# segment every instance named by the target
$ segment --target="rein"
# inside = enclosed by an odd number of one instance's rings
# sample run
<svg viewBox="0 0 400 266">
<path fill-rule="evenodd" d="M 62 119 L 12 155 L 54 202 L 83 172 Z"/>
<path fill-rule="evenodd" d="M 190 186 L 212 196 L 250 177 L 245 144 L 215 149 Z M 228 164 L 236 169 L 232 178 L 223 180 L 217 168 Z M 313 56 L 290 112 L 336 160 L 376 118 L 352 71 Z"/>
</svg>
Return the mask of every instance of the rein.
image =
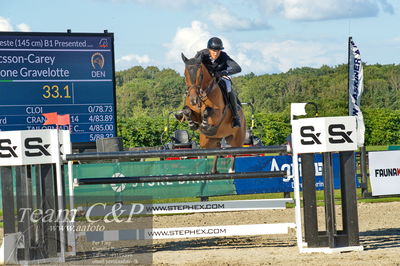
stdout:
<svg viewBox="0 0 400 266">
<path fill-rule="evenodd" d="M 215 82 L 215 81 L 214 77 L 213 80 L 212 78 L 206 87 L 205 90 L 202 90 L 200 87 L 200 92 L 198 94 L 199 96 L 202 101 L 205 101 L 207 98 L 208 93 L 212 90 L 214 82 Z"/>
</svg>

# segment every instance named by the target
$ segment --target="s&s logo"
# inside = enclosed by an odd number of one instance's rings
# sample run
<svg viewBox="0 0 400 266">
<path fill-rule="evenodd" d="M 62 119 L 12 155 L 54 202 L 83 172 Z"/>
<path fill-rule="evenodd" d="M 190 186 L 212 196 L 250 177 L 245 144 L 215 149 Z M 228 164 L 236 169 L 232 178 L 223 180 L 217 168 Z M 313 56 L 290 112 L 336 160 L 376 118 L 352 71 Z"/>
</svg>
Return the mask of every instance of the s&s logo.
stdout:
<svg viewBox="0 0 400 266">
<path fill-rule="evenodd" d="M 24 154 L 28 157 L 49 156 L 51 156 L 51 155 L 48 150 L 50 144 L 42 144 L 43 142 L 42 138 L 38 137 L 34 137 L 32 138 L 26 138 L 24 142 L 25 148 L 27 149 Z"/>
<path fill-rule="evenodd" d="M 5 158 L 18 157 L 18 155 L 16 153 L 17 146 L 12 146 L 11 140 L 9 139 L 0 139 L 0 158 Z"/>
<path fill-rule="evenodd" d="M 92 67 L 95 69 L 102 69 L 104 66 L 104 58 L 102 54 L 98 52 L 97 52 L 92 55 L 91 60 Z"/>
<path fill-rule="evenodd" d="M 292 146 L 294 151 L 298 153 L 317 153 L 324 152 L 347 151 L 352 151 L 357 150 L 357 136 L 358 138 L 356 119 L 354 116 L 340 116 L 336 117 L 310 118 L 299 119 L 292 121 Z"/>
<path fill-rule="evenodd" d="M 315 131 L 314 126 L 304 126 L 300 128 L 300 133 L 301 137 L 304 137 L 301 140 L 301 144 L 304 145 L 308 145 L 321 144 L 321 142 L 319 138 L 321 134 L 320 132 L 316 133 L 313 131 Z"/>
<path fill-rule="evenodd" d="M 336 144 L 349 143 L 353 143 L 353 141 L 350 137 L 353 131 L 345 131 L 345 125 L 341 124 L 330 124 L 328 128 L 328 132 L 331 137 L 329 137 L 329 143 Z"/>
</svg>

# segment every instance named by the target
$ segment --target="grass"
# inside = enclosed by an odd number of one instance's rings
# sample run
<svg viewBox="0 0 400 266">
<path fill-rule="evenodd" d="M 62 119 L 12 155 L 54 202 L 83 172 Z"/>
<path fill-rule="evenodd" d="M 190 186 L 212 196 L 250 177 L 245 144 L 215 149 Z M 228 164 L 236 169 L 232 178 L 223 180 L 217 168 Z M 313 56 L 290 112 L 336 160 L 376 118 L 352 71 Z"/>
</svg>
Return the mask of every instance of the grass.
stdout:
<svg viewBox="0 0 400 266">
<path fill-rule="evenodd" d="M 372 151 L 384 151 L 388 150 L 388 145 L 382 145 L 378 146 L 367 146 L 366 149 L 367 152 Z"/>
</svg>

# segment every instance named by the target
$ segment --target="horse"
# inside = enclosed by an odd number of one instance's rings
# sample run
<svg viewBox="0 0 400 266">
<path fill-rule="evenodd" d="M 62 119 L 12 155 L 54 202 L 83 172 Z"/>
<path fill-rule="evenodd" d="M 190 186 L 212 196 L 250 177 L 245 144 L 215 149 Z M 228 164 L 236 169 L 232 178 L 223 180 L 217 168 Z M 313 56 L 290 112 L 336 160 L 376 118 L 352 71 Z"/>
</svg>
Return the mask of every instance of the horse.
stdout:
<svg viewBox="0 0 400 266">
<path fill-rule="evenodd" d="M 241 107 L 237 108 L 240 119 L 241 127 L 237 128 L 232 128 L 232 114 L 230 108 L 224 100 L 224 96 L 218 84 L 217 78 L 212 77 L 200 58 L 193 58 L 189 59 L 182 53 L 182 59 L 185 64 L 185 71 L 184 71 L 186 87 L 185 107 L 183 109 L 183 118 L 188 121 L 189 127 L 193 130 L 199 130 L 200 134 L 200 147 L 205 148 L 217 148 L 221 147 L 221 141 L 224 137 L 227 143 L 232 147 L 242 147 L 245 140 L 246 128 L 246 123 L 243 111 Z"/>
</svg>

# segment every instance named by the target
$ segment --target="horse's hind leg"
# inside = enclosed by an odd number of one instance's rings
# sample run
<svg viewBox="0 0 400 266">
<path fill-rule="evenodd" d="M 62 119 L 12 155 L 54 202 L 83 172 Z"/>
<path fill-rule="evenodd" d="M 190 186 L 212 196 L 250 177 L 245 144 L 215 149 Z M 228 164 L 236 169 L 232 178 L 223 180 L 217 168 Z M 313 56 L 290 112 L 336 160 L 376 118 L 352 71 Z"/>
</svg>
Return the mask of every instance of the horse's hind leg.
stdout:
<svg viewBox="0 0 400 266">
<path fill-rule="evenodd" d="M 214 174 L 218 173 L 217 167 L 218 161 L 219 156 L 217 154 L 214 159 L 212 168 L 211 173 Z"/>
<path fill-rule="evenodd" d="M 233 147 L 242 147 L 243 145 L 244 139 L 242 139 L 242 137 L 240 133 L 237 133 L 239 134 L 228 136 L 230 137 L 226 137 L 225 139 L 230 146 Z"/>
<path fill-rule="evenodd" d="M 236 137 L 233 137 L 229 143 L 231 146 L 232 147 L 242 147 L 244 142 L 244 138 L 243 138 L 239 136 L 234 136 Z"/>
<path fill-rule="evenodd" d="M 244 143 L 246 135 L 246 123 L 242 116 L 242 122 L 241 120 L 242 126 L 241 128 L 237 128 L 233 134 L 227 138 L 224 138 L 227 140 L 231 147 L 242 147 Z"/>
<path fill-rule="evenodd" d="M 220 148 L 221 144 L 221 139 L 219 138 L 210 138 L 202 134 L 200 134 L 200 146 L 203 148 Z"/>
</svg>

